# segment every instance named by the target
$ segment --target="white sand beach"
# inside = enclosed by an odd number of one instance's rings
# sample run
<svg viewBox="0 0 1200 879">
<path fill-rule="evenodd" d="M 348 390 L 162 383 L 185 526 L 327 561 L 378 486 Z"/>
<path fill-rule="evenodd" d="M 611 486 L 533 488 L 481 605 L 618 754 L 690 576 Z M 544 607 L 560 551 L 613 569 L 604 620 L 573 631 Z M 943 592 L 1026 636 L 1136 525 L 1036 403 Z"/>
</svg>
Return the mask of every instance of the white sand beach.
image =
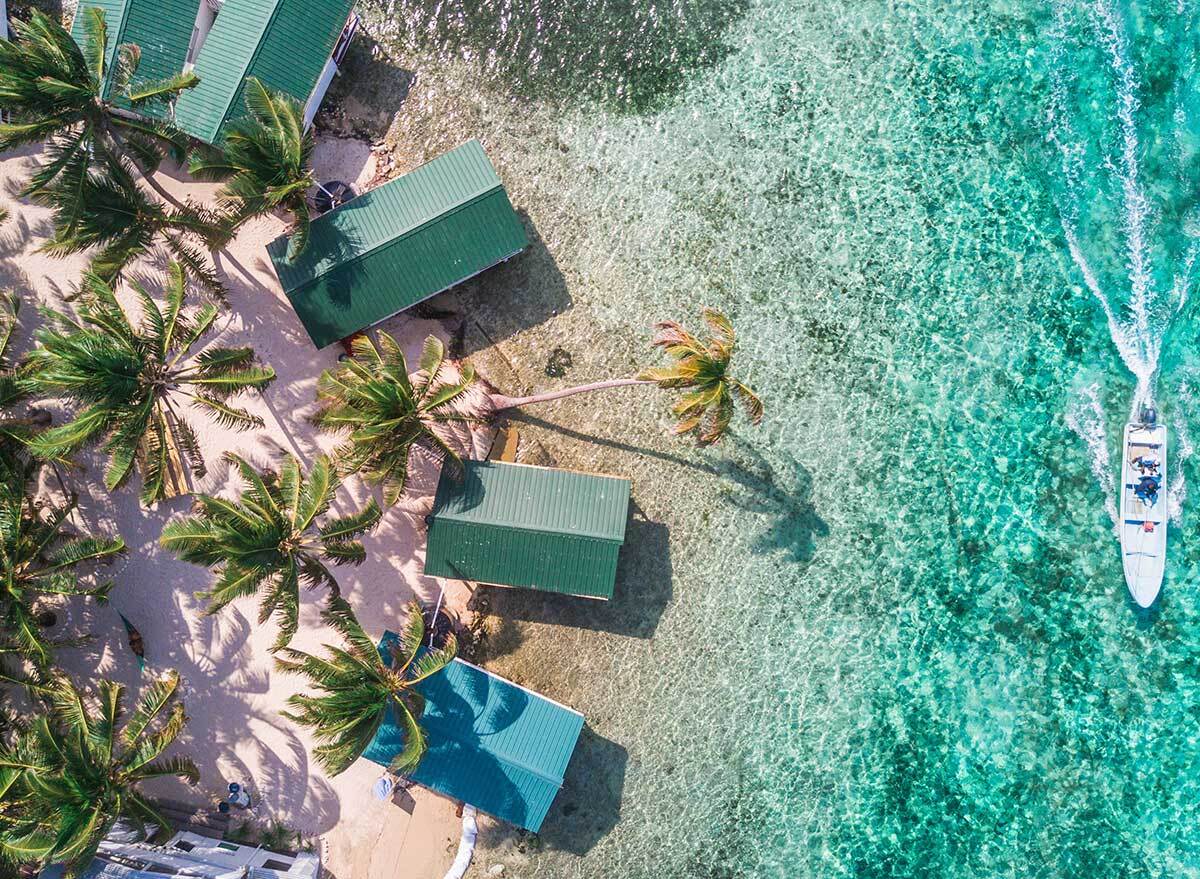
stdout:
<svg viewBox="0 0 1200 879">
<path fill-rule="evenodd" d="M 381 768 L 362 760 L 338 778 L 328 778 L 312 760 L 308 733 L 278 715 L 288 697 L 300 689 L 301 680 L 276 673 L 268 648 L 276 634 L 274 624 L 258 625 L 256 601 L 246 599 L 209 618 L 193 594 L 209 584 L 211 573 L 162 552 L 157 542 L 164 523 L 189 509 L 188 497 L 173 498 L 147 510 L 139 505 L 137 480 L 111 496 L 102 488 L 100 459 L 92 457 L 82 471 L 66 474 L 67 483 L 81 495 L 77 523 L 96 532 L 120 532 L 130 551 L 107 572 L 117 583 L 106 607 L 77 600 L 66 605 L 63 634 L 90 634 L 91 644 L 59 651 L 61 664 L 82 683 L 102 676 L 125 682 L 135 692 L 141 679 L 118 614 L 124 614 L 144 635 L 149 675 L 174 668 L 181 674 L 190 721 L 181 743 L 202 770 L 201 784 L 192 789 L 174 781 L 153 792 L 199 805 L 216 803 L 231 780 L 248 785 L 255 799 L 251 815 L 261 820 L 275 819 L 319 842 L 325 867 L 337 879 L 376 877 L 440 877 L 453 858 L 460 830 L 454 804 L 416 787 L 386 805 L 372 798 L 371 787 Z M 193 489 L 210 494 L 237 490 L 221 454 L 232 451 L 263 467 L 289 452 L 307 463 L 335 442 L 310 426 L 315 384 L 320 372 L 335 365 L 339 347 L 316 351 L 286 301 L 267 260 L 264 245 L 284 231 L 284 221 L 269 216 L 247 224 L 216 265 L 228 288 L 229 306 L 219 321 L 221 343 L 251 345 L 279 376 L 263 396 L 247 394 L 244 404 L 266 421 L 265 429 L 244 433 L 226 431 L 200 414 L 192 418 L 207 460 L 208 474 Z M 413 472 L 410 496 L 387 512 L 379 528 L 365 538 L 368 556 L 362 567 L 337 568 L 339 583 L 367 631 L 376 636 L 397 625 L 404 604 L 415 597 L 432 604 L 437 598 L 439 583 L 422 575 L 423 517 L 431 505 L 438 473 L 427 463 Z M 0 160 L 3 205 L 11 215 L 0 231 L 0 284 L 18 290 L 23 300 L 21 327 L 14 353 L 26 350 L 38 321 L 35 303 L 59 306 L 86 263 L 84 258 L 56 259 L 34 252 L 49 234 L 49 211 L 18 200 L 14 193 L 28 176 L 35 154 L 29 151 Z M 315 162 L 318 179 L 362 183 L 374 177 L 374 158 L 365 142 L 327 139 L 320 143 Z M 323 593 L 308 593 L 294 646 L 311 652 L 333 636 L 318 619 Z M 403 315 L 385 323 L 413 359 L 427 333 L 445 334 L 440 324 Z M 211 198 L 214 185 L 193 183 L 176 171 L 158 176 L 176 194 L 202 200 Z M 357 510 L 371 492 L 356 480 L 348 480 L 335 503 L 335 512 Z M 450 584 L 445 599 L 452 614 L 463 614 L 469 594 L 464 584 Z M 151 290 L 158 289 L 160 265 L 144 264 L 137 271 Z M 485 454 L 491 437 L 482 433 L 471 438 L 477 455 Z M 61 491 L 53 474 L 43 481 L 47 494 Z"/>
</svg>

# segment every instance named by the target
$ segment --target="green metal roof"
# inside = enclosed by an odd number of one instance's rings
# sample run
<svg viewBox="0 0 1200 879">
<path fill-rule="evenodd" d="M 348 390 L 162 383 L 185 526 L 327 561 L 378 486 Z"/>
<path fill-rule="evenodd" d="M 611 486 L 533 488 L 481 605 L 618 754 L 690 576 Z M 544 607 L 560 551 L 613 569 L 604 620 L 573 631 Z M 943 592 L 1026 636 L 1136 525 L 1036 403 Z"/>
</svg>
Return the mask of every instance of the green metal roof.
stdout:
<svg viewBox="0 0 1200 879">
<path fill-rule="evenodd" d="M 255 76 L 269 88 L 289 94 L 303 103 L 308 100 L 347 20 L 355 0 L 226 0 L 198 55 L 194 70 L 201 83 L 179 97 L 176 108 L 176 123 L 189 134 L 208 143 L 218 143 L 227 125 L 245 114 L 242 93 L 246 77 Z"/>
<path fill-rule="evenodd" d="M 530 588 L 596 598 L 612 598 L 619 552 L 624 539 L 630 492 L 628 479 L 491 461 L 466 461 L 461 479 L 455 479 L 448 468 L 443 469 L 429 526 L 424 573 L 429 575 Z"/>
<path fill-rule="evenodd" d="M 440 672 L 417 686 L 427 703 L 420 721 L 427 734 L 429 750 L 410 777 L 416 782 L 456 800 L 468 803 L 488 814 L 537 833 L 559 789 L 585 720 L 581 714 L 457 658 Z M 403 748 L 403 731 L 388 719 L 363 754 L 369 760 L 385 766 Z M 388 631 L 380 645 L 381 655 L 388 656 L 387 648 L 399 639 Z"/>
<path fill-rule="evenodd" d="M 110 71 L 117 47 L 122 44 L 131 43 L 140 46 L 141 56 L 135 82 L 158 80 L 179 74 L 183 69 L 194 24 L 201 0 L 81 0 L 72 23 L 72 36 L 81 48 L 86 47 L 85 10 L 98 7 L 104 10 L 109 42 L 107 64 Z M 147 107 L 143 112 L 153 116 L 164 116 L 164 109 Z M 109 97 L 110 83 L 105 83 L 105 96 Z"/>
<path fill-rule="evenodd" d="M 520 252 L 528 245 L 528 237 L 480 143 L 471 141 L 402 176 L 357 197 L 313 221 L 308 248 L 293 262 L 287 262 L 288 237 L 277 238 L 267 248 L 285 293 L 318 349 L 381 321 Z"/>
</svg>

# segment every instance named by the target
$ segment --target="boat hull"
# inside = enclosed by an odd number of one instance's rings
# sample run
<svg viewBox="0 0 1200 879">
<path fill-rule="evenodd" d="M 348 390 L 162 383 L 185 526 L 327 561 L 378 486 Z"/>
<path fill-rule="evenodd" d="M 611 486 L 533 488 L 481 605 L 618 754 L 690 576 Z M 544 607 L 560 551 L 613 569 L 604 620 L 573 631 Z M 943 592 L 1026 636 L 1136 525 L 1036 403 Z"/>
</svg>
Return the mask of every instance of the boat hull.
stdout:
<svg viewBox="0 0 1200 879">
<path fill-rule="evenodd" d="M 1119 528 L 1125 580 L 1132 597 L 1139 606 L 1147 608 L 1153 604 L 1160 591 L 1165 567 L 1168 519 L 1167 479 L 1166 468 L 1167 439 L 1165 426 L 1130 423 L 1125 426 L 1121 475 L 1120 517 Z M 1150 496 L 1138 492 L 1139 482 L 1150 475 L 1158 477 L 1158 491 Z M 1143 465 L 1148 460 L 1157 461 L 1157 467 L 1150 469 Z"/>
</svg>

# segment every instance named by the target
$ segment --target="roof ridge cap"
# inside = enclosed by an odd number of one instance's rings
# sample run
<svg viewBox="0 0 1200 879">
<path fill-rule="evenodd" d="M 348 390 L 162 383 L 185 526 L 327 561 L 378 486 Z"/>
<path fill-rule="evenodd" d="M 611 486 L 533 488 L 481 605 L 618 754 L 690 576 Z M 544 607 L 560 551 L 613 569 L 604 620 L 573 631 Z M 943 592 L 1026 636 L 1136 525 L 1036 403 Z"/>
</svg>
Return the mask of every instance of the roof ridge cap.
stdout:
<svg viewBox="0 0 1200 879">
<path fill-rule="evenodd" d="M 398 235 L 387 239 L 343 261 L 335 263 L 319 272 L 314 272 L 300 284 L 293 288 L 284 290 L 286 295 L 304 290 L 334 272 L 348 265 L 352 265 L 371 256 L 388 247 L 447 217 L 451 216 L 504 188 L 502 181 L 459 202 L 451 207 L 407 229 Z M 272 244 L 291 237 L 285 234 L 273 239 Z M 378 191 L 382 186 L 363 194 L 364 196 Z M 389 183 L 403 179 L 403 175 L 387 182 Z"/>
<path fill-rule="evenodd" d="M 234 101 L 238 94 L 243 92 L 248 70 L 250 69 L 262 50 L 265 35 L 275 20 L 285 0 L 273 0 L 274 4 L 271 11 L 259 33 L 254 50 L 242 67 L 238 86 L 232 90 L 219 119 L 213 137 L 215 142 L 219 137 L 228 120 Z M 237 2 L 237 0 L 230 0 L 230 2 Z"/>
</svg>

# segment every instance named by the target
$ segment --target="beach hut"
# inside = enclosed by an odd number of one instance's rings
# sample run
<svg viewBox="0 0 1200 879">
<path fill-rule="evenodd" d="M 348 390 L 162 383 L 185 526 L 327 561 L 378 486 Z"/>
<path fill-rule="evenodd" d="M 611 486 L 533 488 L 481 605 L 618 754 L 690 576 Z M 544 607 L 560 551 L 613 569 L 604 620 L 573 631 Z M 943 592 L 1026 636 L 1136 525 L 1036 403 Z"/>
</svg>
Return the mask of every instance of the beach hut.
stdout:
<svg viewBox="0 0 1200 879">
<path fill-rule="evenodd" d="M 108 38 L 106 65 L 109 74 L 105 82 L 103 96 L 109 97 L 116 53 L 120 45 L 130 43 L 138 45 L 141 51 L 137 75 L 139 80 L 147 81 L 164 79 L 179 74 L 183 70 L 194 20 L 203 0 L 81 0 L 72 22 L 71 35 L 80 48 L 86 47 L 88 10 L 99 7 L 104 12 Z M 148 107 L 143 110 L 147 115 L 162 117 L 166 112 L 166 107 Z"/>
<path fill-rule="evenodd" d="M 619 552 L 624 540 L 630 495 L 629 479 L 494 461 L 467 461 L 458 478 L 450 468 L 443 467 L 432 514 L 427 519 L 429 527 L 424 571 L 427 575 L 475 581 L 488 584 L 530 588 L 606 600 L 613 595 Z"/>
<path fill-rule="evenodd" d="M 175 105 L 175 123 L 193 137 L 210 144 L 219 143 L 230 123 L 245 115 L 243 92 L 246 77 L 256 77 L 267 87 L 305 103 L 305 124 L 310 123 L 359 23 L 350 13 L 355 0 L 204 0 L 192 1 L 190 15 L 185 15 L 189 36 L 178 70 L 193 69 L 201 82 L 181 95 Z M 167 0 L 168 6 L 185 0 Z"/>
<path fill-rule="evenodd" d="M 564 780 L 565 773 L 584 723 L 582 714 L 457 658 L 443 670 L 417 685 L 426 703 L 420 722 L 427 734 L 428 751 L 410 778 L 423 786 L 517 826 L 537 833 Z M 382 725 L 363 756 L 385 767 L 403 749 L 403 731 L 389 719 Z M 380 649 L 399 637 L 388 631 Z"/>
<path fill-rule="evenodd" d="M 137 44 L 141 51 L 137 79 L 147 81 L 167 78 L 194 69 L 201 83 L 179 97 L 175 109 L 175 121 L 184 131 L 207 143 L 218 143 L 228 124 L 245 114 L 241 91 L 246 76 L 256 76 L 268 86 L 305 102 L 305 125 L 311 121 L 358 26 L 358 17 L 349 15 L 354 0 L 323 0 L 319 4 L 298 0 L 81 0 L 72 23 L 72 36 L 81 47 L 86 46 L 86 9 L 102 8 L 108 31 L 108 68 L 111 74 L 117 46 L 127 43 Z M 169 113 L 166 107 L 145 107 L 142 112 L 159 118 Z M 111 83 L 104 84 L 106 97 Z"/>
<path fill-rule="evenodd" d="M 518 254 L 528 245 L 527 235 L 509 200 L 498 176 L 478 141 L 471 141 L 394 180 L 348 201 L 312 221 L 308 247 L 292 262 L 287 261 L 288 239 L 283 235 L 268 245 L 268 252 L 284 292 L 316 347 L 321 348 L 371 326 Z"/>
</svg>

